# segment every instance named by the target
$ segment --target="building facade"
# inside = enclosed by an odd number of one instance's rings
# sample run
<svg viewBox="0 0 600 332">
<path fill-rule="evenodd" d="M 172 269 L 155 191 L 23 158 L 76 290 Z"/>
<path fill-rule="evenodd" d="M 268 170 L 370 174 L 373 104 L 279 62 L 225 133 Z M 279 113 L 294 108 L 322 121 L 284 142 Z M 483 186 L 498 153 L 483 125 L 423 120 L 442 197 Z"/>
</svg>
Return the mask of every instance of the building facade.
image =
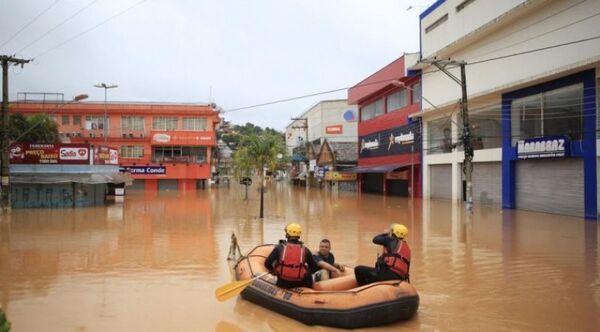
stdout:
<svg viewBox="0 0 600 332">
<path fill-rule="evenodd" d="M 360 191 L 389 195 L 421 197 L 421 123 L 419 119 L 412 119 L 408 116 L 421 110 L 421 87 L 419 71 L 410 71 L 409 67 L 415 65 L 419 57 L 418 53 L 410 53 L 402 56 L 373 74 L 348 90 L 349 103 L 358 105 L 359 111 L 358 136 L 358 167 L 347 171 L 359 173 Z"/>
<path fill-rule="evenodd" d="M 460 111 L 461 86 L 431 62 L 437 62 L 457 78 L 461 77 L 457 63 L 437 61 L 443 59 L 465 62 L 470 124 L 474 154 L 473 181 L 473 198 L 476 203 L 561 214 L 597 219 L 598 194 L 597 102 L 600 61 L 600 41 L 595 37 L 600 18 L 592 14 L 598 10 L 598 1 L 530 1 L 438 0 L 420 15 L 421 46 L 422 62 L 414 68 L 422 70 L 423 97 L 431 101 L 434 106 L 423 104 L 423 111 L 417 114 L 424 122 L 423 193 L 425 197 L 459 200 L 464 198 L 463 151 L 460 142 L 463 129 Z"/>
<path fill-rule="evenodd" d="M 19 101 L 11 104 L 10 112 L 22 112 L 25 116 L 43 112 L 50 114 L 58 124 L 61 138 L 64 142 L 90 144 L 96 146 L 105 145 L 118 149 L 120 156 L 119 165 L 122 171 L 129 172 L 134 180 L 133 185 L 130 189 L 149 190 L 192 190 L 205 187 L 213 169 L 211 164 L 213 151 L 216 144 L 215 130 L 219 122 L 219 115 L 210 105 L 204 104 L 138 103 L 126 103 L 114 102 L 106 104 L 106 122 L 105 118 L 105 104 L 90 102 L 71 104 L 59 104 Z"/>
</svg>

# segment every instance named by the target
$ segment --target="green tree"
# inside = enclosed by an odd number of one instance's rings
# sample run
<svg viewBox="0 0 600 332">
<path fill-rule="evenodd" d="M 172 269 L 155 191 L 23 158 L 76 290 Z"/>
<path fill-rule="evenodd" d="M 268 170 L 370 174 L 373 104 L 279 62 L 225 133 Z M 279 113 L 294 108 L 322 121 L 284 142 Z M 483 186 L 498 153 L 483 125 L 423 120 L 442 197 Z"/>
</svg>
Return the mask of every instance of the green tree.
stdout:
<svg viewBox="0 0 600 332">
<path fill-rule="evenodd" d="M 56 143 L 60 142 L 58 128 L 58 124 L 48 114 L 44 113 L 36 114 L 30 117 L 26 117 L 19 113 L 12 113 L 9 119 L 10 128 L 9 131 L 9 138 L 11 142 L 42 143 Z"/>
<path fill-rule="evenodd" d="M 0 307 L 0 332 L 9 332 L 10 330 L 11 325 L 6 316 L 3 310 Z"/>
<path fill-rule="evenodd" d="M 264 218 L 264 180 L 265 170 L 272 172 L 282 167 L 286 160 L 285 156 L 286 150 L 282 135 L 264 132 L 259 135 L 255 134 L 248 135 L 242 138 L 238 149 L 234 154 L 234 164 L 236 168 L 236 173 L 241 176 L 246 176 L 253 172 L 258 175 L 260 188 L 260 218 Z"/>
</svg>

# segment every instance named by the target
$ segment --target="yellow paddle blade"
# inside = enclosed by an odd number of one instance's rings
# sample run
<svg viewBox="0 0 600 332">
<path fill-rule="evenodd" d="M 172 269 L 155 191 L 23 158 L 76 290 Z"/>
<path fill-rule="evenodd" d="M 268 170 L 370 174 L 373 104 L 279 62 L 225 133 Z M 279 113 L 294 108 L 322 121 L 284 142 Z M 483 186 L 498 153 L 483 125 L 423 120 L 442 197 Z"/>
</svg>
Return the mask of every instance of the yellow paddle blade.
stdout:
<svg viewBox="0 0 600 332">
<path fill-rule="evenodd" d="M 251 284 L 254 279 L 255 278 L 251 279 L 232 282 L 216 289 L 215 294 L 216 298 L 221 302 L 225 301 L 241 293 L 247 286 Z"/>
</svg>

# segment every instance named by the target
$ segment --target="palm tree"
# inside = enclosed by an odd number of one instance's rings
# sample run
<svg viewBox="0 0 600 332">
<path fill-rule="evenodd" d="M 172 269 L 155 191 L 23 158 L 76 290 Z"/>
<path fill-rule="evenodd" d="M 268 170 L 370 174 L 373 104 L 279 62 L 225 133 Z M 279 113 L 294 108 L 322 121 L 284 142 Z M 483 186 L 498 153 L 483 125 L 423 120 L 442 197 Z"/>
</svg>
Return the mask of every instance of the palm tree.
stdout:
<svg viewBox="0 0 600 332">
<path fill-rule="evenodd" d="M 264 217 L 264 177 L 267 170 L 273 172 L 281 167 L 285 160 L 282 156 L 285 156 L 285 150 L 284 140 L 278 135 L 266 132 L 264 132 L 259 135 L 253 134 L 244 137 L 240 142 L 239 148 L 234 154 L 234 163 L 236 167 L 236 175 L 241 176 L 247 176 L 253 171 L 259 176 L 260 182 L 260 218 Z"/>
</svg>

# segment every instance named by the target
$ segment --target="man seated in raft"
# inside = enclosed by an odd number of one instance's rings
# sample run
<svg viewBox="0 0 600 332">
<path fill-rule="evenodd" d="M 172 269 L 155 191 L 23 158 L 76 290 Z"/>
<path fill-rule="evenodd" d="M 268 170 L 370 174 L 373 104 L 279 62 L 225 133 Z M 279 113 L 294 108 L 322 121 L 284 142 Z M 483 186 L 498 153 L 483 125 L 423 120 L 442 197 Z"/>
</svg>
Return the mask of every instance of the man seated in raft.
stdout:
<svg viewBox="0 0 600 332">
<path fill-rule="evenodd" d="M 324 239 L 320 241 L 318 253 L 313 256 L 318 265 L 321 269 L 313 273 L 314 282 L 327 280 L 330 278 L 335 278 L 339 276 L 340 272 L 344 272 L 344 266 L 339 264 L 335 263 L 335 258 L 331 250 L 331 243 L 328 239 Z"/>
<path fill-rule="evenodd" d="M 318 270 L 318 265 L 309 249 L 305 247 L 299 239 L 302 232 L 300 224 L 292 223 L 285 226 L 286 240 L 280 240 L 279 244 L 275 247 L 265 261 L 264 265 L 270 271 L 277 276 L 277 286 L 284 288 L 312 287 L 312 276 L 308 271 Z"/>
<path fill-rule="evenodd" d="M 357 266 L 354 271 L 357 282 L 359 286 L 365 285 L 375 282 L 389 280 L 409 280 L 409 273 L 411 254 L 410 248 L 404 239 L 408 233 L 407 227 L 401 224 L 394 223 L 382 234 L 378 235 L 373 238 L 373 243 L 383 246 L 383 254 L 378 257 L 375 268 L 364 266 Z"/>
</svg>

